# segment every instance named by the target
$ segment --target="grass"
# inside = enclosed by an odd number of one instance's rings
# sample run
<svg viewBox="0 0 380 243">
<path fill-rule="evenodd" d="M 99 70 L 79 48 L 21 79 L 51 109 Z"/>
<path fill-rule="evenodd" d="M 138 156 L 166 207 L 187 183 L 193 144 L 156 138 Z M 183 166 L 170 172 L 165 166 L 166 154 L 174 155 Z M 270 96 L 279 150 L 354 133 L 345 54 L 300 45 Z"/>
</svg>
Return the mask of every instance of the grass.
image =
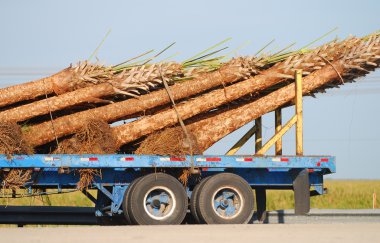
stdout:
<svg viewBox="0 0 380 243">
<path fill-rule="evenodd" d="M 380 208 L 380 180 L 326 180 L 324 187 L 328 187 L 328 193 L 322 196 L 316 196 L 311 198 L 311 208 L 330 209 L 365 209 L 372 208 L 373 193 L 377 193 L 377 208 Z M 294 201 L 293 192 L 288 190 L 284 191 L 270 190 L 267 194 L 267 204 L 268 210 L 289 209 L 294 208 Z"/>
<path fill-rule="evenodd" d="M 374 191 L 377 195 L 377 208 L 380 208 L 380 180 L 326 180 L 325 185 L 328 189 L 328 194 L 321 196 L 312 197 L 311 202 L 311 208 L 350 209 L 365 209 L 372 208 L 372 199 Z M 81 192 L 72 192 L 74 193 L 59 194 L 55 195 L 10 199 L 0 198 L 0 205 L 41 205 L 64 206 L 93 206 L 93 203 L 86 198 Z M 274 210 L 294 208 L 292 191 L 287 190 L 283 191 L 279 190 L 270 190 L 267 194 L 267 204 L 268 210 Z M 95 196 L 95 191 L 90 192 Z"/>
</svg>

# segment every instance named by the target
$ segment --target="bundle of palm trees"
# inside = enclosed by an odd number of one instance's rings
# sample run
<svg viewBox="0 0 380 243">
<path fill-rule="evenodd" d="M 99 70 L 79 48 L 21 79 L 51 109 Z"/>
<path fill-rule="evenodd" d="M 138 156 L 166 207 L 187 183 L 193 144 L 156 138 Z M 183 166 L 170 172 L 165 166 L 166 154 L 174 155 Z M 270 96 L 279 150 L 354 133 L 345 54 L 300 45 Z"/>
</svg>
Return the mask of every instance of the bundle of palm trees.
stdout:
<svg viewBox="0 0 380 243">
<path fill-rule="evenodd" d="M 296 69 L 302 69 L 304 78 L 303 85 L 303 95 L 312 95 L 366 74 L 377 67 L 380 61 L 380 33 L 375 33 L 361 38 L 351 37 L 341 41 L 335 40 L 313 49 L 305 48 L 295 51 L 282 50 L 273 54 L 260 53 L 255 56 L 233 58 L 223 63 L 222 58 L 203 53 L 181 63 L 171 62 L 161 62 L 155 63 L 145 62 L 125 63 L 108 67 L 85 61 L 69 67 L 49 77 L 22 84 L 0 89 L 0 129 L 0 137 L 11 136 L 13 143 L 0 139 L 1 152 L 6 154 L 29 152 L 19 146 L 33 148 L 34 153 L 126 153 L 178 155 L 192 153 L 201 153 L 225 136 L 253 120 L 276 109 L 290 104 L 295 96 L 293 74 Z M 19 126 L 19 131 L 13 128 L 16 136 L 9 131 L 9 126 Z"/>
</svg>

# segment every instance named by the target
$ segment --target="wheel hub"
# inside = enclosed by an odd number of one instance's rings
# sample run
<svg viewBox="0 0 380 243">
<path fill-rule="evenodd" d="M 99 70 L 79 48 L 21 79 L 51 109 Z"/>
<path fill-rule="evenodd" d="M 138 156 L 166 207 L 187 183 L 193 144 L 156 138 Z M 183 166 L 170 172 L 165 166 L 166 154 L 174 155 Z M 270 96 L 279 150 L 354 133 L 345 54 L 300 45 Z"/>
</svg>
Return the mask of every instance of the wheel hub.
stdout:
<svg viewBox="0 0 380 243">
<path fill-rule="evenodd" d="M 221 217 L 224 218 L 233 218 L 237 216 L 240 212 L 242 207 L 242 199 L 241 201 L 240 195 L 237 191 L 237 190 L 230 188 L 221 188 L 214 194 L 213 201 L 213 208 L 216 214 Z"/>
<path fill-rule="evenodd" d="M 145 201 L 145 210 L 149 217 L 150 217 L 157 220 L 162 220 L 168 217 L 173 213 L 175 206 L 175 200 L 174 195 L 168 188 L 160 187 L 155 187 L 157 188 L 153 188 L 148 192 L 146 193 L 144 203 Z"/>
<path fill-rule="evenodd" d="M 152 202 L 152 206 L 155 208 L 159 208 L 161 204 L 160 200 L 156 199 L 155 198 Z"/>
</svg>

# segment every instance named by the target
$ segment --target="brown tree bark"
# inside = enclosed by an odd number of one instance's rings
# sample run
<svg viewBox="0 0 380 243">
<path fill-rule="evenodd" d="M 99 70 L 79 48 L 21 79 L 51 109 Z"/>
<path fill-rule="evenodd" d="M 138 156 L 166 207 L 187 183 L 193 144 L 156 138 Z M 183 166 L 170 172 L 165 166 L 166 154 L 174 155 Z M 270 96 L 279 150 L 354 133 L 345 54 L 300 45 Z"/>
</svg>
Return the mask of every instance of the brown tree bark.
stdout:
<svg viewBox="0 0 380 243">
<path fill-rule="evenodd" d="M 215 91 L 210 92 L 193 100 L 187 101 L 183 104 L 178 105 L 177 109 L 181 118 L 184 120 L 206 111 L 213 109 L 247 95 L 257 93 L 288 79 L 293 77 L 294 66 L 285 61 L 286 62 L 279 63 L 275 66 L 266 70 L 252 78 Z M 115 136 L 117 136 L 118 146 L 125 144 L 168 126 L 176 124 L 178 121 L 177 113 L 173 110 L 164 112 L 123 125 L 113 128 Z M 304 67 L 306 71 L 311 71 L 326 64 L 324 60 L 320 56 L 322 53 L 318 50 L 317 52 L 313 52 L 300 59 L 306 63 L 299 63 L 297 67 Z M 327 58 L 335 59 L 340 55 L 342 50 L 338 51 Z M 345 45 L 345 52 L 348 48 Z M 337 49 L 335 45 L 333 49 Z M 328 49 L 329 53 L 332 49 Z"/>
<path fill-rule="evenodd" d="M 61 94 L 82 88 L 105 82 L 112 78 L 114 73 L 111 68 L 89 63 L 85 61 L 69 67 L 49 77 L 44 78 L 26 83 L 0 89 L 0 107 L 16 103 L 22 101 L 33 99 L 40 96 L 54 94 Z"/>
<path fill-rule="evenodd" d="M 259 117 L 280 107 L 293 100 L 295 96 L 295 84 L 292 83 L 257 100 L 237 108 L 222 113 L 213 117 L 199 121 L 189 125 L 188 128 L 194 135 L 197 139 L 200 150 L 204 151 L 222 138 L 246 124 Z M 335 62 L 334 65 L 335 69 L 331 66 L 326 66 L 320 70 L 316 71 L 303 79 L 303 95 L 325 84 L 340 79 L 337 71 L 342 74 L 344 70 L 344 64 L 340 62 Z"/>
<path fill-rule="evenodd" d="M 234 131 L 249 122 L 265 114 L 285 105 L 294 99 L 295 93 L 295 85 L 293 83 L 247 104 L 241 106 L 215 115 L 191 124 L 187 126 L 190 133 L 197 138 L 197 144 L 200 150 L 204 151 L 216 142 L 228 134 Z M 335 80 L 339 80 L 344 76 L 348 79 L 352 79 L 364 75 L 378 66 L 380 59 L 380 38 L 377 34 L 359 42 L 356 48 L 346 50 L 339 60 L 332 63 L 328 61 L 328 65 L 306 77 L 303 82 L 303 94 L 308 94 L 329 83 Z M 119 145 L 124 143 L 128 139 L 120 135 L 123 131 L 119 126 L 114 129 Z M 160 135 L 165 137 L 164 130 Z M 166 144 L 169 148 L 172 145 Z"/>
<path fill-rule="evenodd" d="M 184 120 L 190 118 L 196 115 L 207 111 L 247 95 L 255 93 L 263 90 L 285 80 L 283 77 L 285 73 L 280 69 L 276 67 L 264 71 L 260 74 L 250 79 L 219 89 L 212 91 L 194 99 L 185 102 L 176 106 L 180 116 Z M 147 117 L 143 118 L 136 121 L 123 125 L 114 128 L 114 133 L 120 146 L 163 128 L 178 123 L 178 117 L 176 111 L 172 109 Z"/>
<path fill-rule="evenodd" d="M 162 82 L 162 77 L 170 79 L 180 74 L 183 70 L 181 65 L 176 63 L 169 62 L 167 63 L 161 63 L 148 66 L 142 66 L 133 68 L 127 72 L 117 75 L 109 75 L 107 81 L 97 84 L 95 79 L 90 85 L 82 80 L 88 78 L 85 74 L 80 73 L 76 75 L 77 81 L 71 80 L 66 84 L 74 87 L 65 87 L 65 83 L 58 84 L 50 79 L 49 83 L 53 82 L 53 86 L 54 92 L 58 94 L 57 88 L 59 85 L 59 92 L 63 94 L 20 106 L 0 112 L 0 120 L 18 122 L 23 121 L 38 116 L 46 114 L 83 103 L 98 103 L 101 98 L 122 93 L 123 95 L 137 96 L 135 92 L 137 92 L 141 89 L 148 90 Z M 88 72 L 87 75 L 91 75 L 91 71 L 83 70 Z M 77 89 L 69 92 L 68 88 Z M 105 78 L 100 75 L 100 79 Z M 102 72 L 97 73 L 102 74 Z"/>
<path fill-rule="evenodd" d="M 131 114 L 165 104 L 170 102 L 165 90 L 161 90 L 141 97 L 139 100 L 130 100 L 59 118 L 54 121 L 54 133 L 51 123 L 47 122 L 39 125 L 33 126 L 27 131 L 25 135 L 33 146 L 41 145 L 54 140 L 55 136 L 60 137 L 73 133 L 79 129 L 83 125 L 83 121 L 89 118 L 101 119 L 108 122 L 112 122 Z M 294 68 L 304 68 L 305 72 L 310 72 L 314 70 L 322 68 L 330 60 L 334 60 L 340 56 L 344 52 L 353 46 L 346 43 L 352 43 L 348 41 L 340 43 L 332 43 L 317 49 L 313 52 L 302 55 L 292 56 L 285 61 L 276 65 L 267 71 L 267 75 L 261 78 L 269 80 L 267 86 L 263 80 L 260 88 L 264 88 L 279 82 L 284 79 L 292 77 L 290 74 Z M 175 100 L 177 100 L 188 97 L 224 83 L 229 83 L 237 81 L 241 78 L 241 66 L 236 66 L 230 67 L 227 65 L 218 71 L 206 75 L 202 75 L 196 79 L 172 86 L 172 91 Z M 137 123 L 126 124 L 123 128 L 115 128 L 120 135 L 116 134 L 120 139 L 119 145 L 133 140 L 133 137 L 143 136 L 152 131 L 160 129 L 168 124 L 173 124 L 174 119 L 171 112 L 167 112 L 170 121 L 161 123 L 151 119 L 148 123 L 145 119 Z M 249 82 L 245 81 L 244 86 L 239 87 L 240 90 L 236 89 L 230 100 L 256 90 L 250 86 Z M 200 107 L 205 104 L 203 103 L 204 99 L 198 103 L 197 109 L 194 113 L 189 106 L 183 109 L 184 116 L 192 116 L 207 109 Z M 207 104 L 209 109 L 225 102 L 226 98 L 222 98 L 222 94 L 219 90 L 219 99 L 215 105 L 212 104 L 216 98 L 208 96 Z"/>
<path fill-rule="evenodd" d="M 54 96 L 47 99 L 43 99 L 35 102 L 20 106 L 0 112 L 0 121 L 20 122 L 42 115 L 47 114 L 51 111 L 52 112 L 60 110 L 80 104 L 88 102 L 89 103 L 95 103 L 96 99 L 111 95 L 115 93 L 113 86 L 109 82 L 100 84 L 80 89 L 57 96 Z"/>
<path fill-rule="evenodd" d="M 134 113 L 146 110 L 169 103 L 170 100 L 167 94 L 166 90 L 160 90 L 141 96 L 136 99 L 132 99 L 89 110 L 58 118 L 54 120 L 53 119 L 54 129 L 52 127 L 52 123 L 49 121 L 30 127 L 25 133 L 25 137 L 32 146 L 36 146 L 44 144 L 54 140 L 55 136 L 60 137 L 74 133 L 83 126 L 84 122 L 89 119 L 98 119 L 106 121 L 110 123 L 116 121 Z M 239 66 L 229 66 L 227 65 L 222 67 L 218 70 L 210 73 L 205 73 L 194 79 L 175 84 L 170 87 L 175 100 L 179 100 L 208 90 L 214 87 L 224 84 L 232 83 L 241 79 Z"/>
<path fill-rule="evenodd" d="M 46 94 L 50 94 L 55 93 L 54 89 L 55 90 L 58 84 L 63 87 L 65 83 L 70 81 L 73 73 L 71 68 L 67 68 L 49 77 L 22 84 L 20 84 L 0 89 L 0 107 L 26 100 L 34 99 L 35 98 Z"/>
</svg>

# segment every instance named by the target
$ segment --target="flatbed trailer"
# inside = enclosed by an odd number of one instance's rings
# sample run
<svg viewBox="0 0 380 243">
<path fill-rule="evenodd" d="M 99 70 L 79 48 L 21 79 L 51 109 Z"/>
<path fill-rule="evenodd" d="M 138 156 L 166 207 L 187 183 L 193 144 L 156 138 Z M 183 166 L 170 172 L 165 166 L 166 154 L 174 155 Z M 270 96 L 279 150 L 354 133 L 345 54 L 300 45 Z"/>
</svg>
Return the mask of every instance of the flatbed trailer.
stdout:
<svg viewBox="0 0 380 243">
<path fill-rule="evenodd" d="M 114 221 L 130 224 L 182 224 L 189 207 L 195 222 L 213 224 L 232 223 L 236 224 L 250 222 L 256 203 L 257 217 L 260 221 L 264 220 L 266 208 L 266 190 L 275 189 L 289 189 L 294 191 L 295 207 L 295 214 L 307 214 L 310 209 L 310 196 L 321 195 L 325 192 L 323 185 L 324 175 L 336 173 L 335 156 L 303 156 L 302 107 L 302 71 L 298 69 L 295 73 L 295 114 L 286 124 L 282 125 L 281 108 L 275 111 L 275 135 L 262 146 L 262 126 L 261 118 L 257 118 L 253 127 L 224 155 L 202 155 L 174 157 L 170 156 L 138 155 L 123 154 L 105 155 L 93 154 L 79 155 L 57 154 L 15 155 L 8 159 L 5 155 L 0 155 L 0 170 L 25 169 L 32 170 L 31 179 L 24 185 L 32 196 L 34 189 L 56 189 L 58 194 L 68 190 L 76 190 L 79 179 L 79 169 L 96 169 L 101 172 L 101 176 L 95 176 L 88 189 L 97 189 L 97 197 L 92 196 L 87 189 L 81 191 L 95 204 L 94 213 L 99 222 Z M 296 156 L 282 156 L 282 137 L 294 124 L 296 128 Z M 255 155 L 233 155 L 255 134 Z M 273 144 L 275 147 L 275 156 L 263 156 Z M 14 207 L 10 208 L 19 215 L 25 208 L 18 210 Z M 9 217 L 2 222 L 0 214 L 0 222 L 10 223 Z M 182 185 L 178 180 L 182 177 Z M 1 214 L 5 212 L 3 207 Z"/>
<path fill-rule="evenodd" d="M 273 189 L 290 189 L 295 191 L 295 212 L 301 214 L 309 212 L 309 195 L 320 195 L 324 194 L 323 175 L 336 172 L 335 157 L 329 156 L 248 156 L 239 155 L 231 156 L 191 156 L 179 157 L 117 154 L 113 155 L 45 155 L 16 155 L 9 159 L 5 156 L 0 156 L 0 170 L 21 169 L 33 169 L 31 180 L 24 185 L 27 190 L 32 195 L 34 189 L 56 189 L 58 194 L 68 189 L 75 190 L 79 179 L 78 169 L 98 169 L 102 172 L 100 177 L 94 177 L 93 184 L 89 187 L 97 190 L 97 196 L 93 197 L 87 190 L 81 191 L 91 200 L 95 203 L 95 217 L 108 221 L 115 219 L 125 219 L 128 223 L 142 224 L 181 223 L 187 210 L 187 201 L 203 208 L 197 213 L 204 214 L 198 222 L 215 223 L 245 223 L 252 215 L 250 211 L 244 219 L 237 220 L 235 216 L 243 213 L 246 207 L 253 213 L 252 205 L 257 202 L 258 215 L 262 215 L 265 210 L 266 190 Z M 200 173 L 191 176 L 181 192 L 175 182 L 183 170 L 190 168 L 196 168 Z M 191 200 L 194 196 L 194 189 L 199 194 L 203 189 L 213 194 L 211 198 L 207 195 L 203 195 L 205 201 L 213 202 L 213 210 L 208 207 L 199 204 L 196 199 Z M 145 197 L 141 199 L 139 195 L 134 196 L 138 202 L 128 200 L 129 193 L 135 184 L 143 184 L 139 190 L 145 190 Z M 251 188 L 256 190 L 256 200 L 244 190 L 245 183 Z M 221 179 L 215 180 L 216 186 L 207 182 L 207 178 L 217 178 Z M 134 214 L 132 222 L 125 210 L 130 210 L 129 214 Z M 175 213 L 180 214 L 179 219 L 170 219 Z M 132 203 L 134 208 L 129 208 L 128 203 Z M 183 212 L 176 212 L 177 205 L 182 207 L 177 209 Z M 243 185 L 236 185 L 236 181 Z M 204 188 L 198 189 L 201 184 Z M 185 205 L 179 205 L 181 201 Z"/>
</svg>

